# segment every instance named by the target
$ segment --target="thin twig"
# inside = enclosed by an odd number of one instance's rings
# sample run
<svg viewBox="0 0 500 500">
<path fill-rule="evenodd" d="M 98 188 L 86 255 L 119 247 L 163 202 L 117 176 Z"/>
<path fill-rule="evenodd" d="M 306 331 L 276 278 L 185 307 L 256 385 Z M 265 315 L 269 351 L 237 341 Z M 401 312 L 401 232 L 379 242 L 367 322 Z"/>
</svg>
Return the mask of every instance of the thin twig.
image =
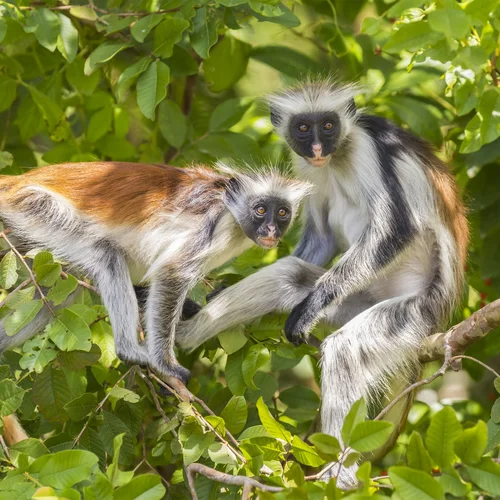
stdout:
<svg viewBox="0 0 500 500">
<path fill-rule="evenodd" d="M 385 407 L 383 409 L 373 420 L 379 420 L 391 410 L 401 399 L 419 387 L 430 383 L 439 377 L 444 375 L 444 374 L 451 364 L 453 360 L 452 352 L 452 348 L 449 343 L 449 340 L 453 332 L 450 331 L 445 341 L 445 358 L 443 363 L 437 371 L 429 377 L 412 384 L 403 391 Z"/>
<path fill-rule="evenodd" d="M 255 479 L 250 477 L 237 475 L 235 476 L 221 472 L 202 464 L 196 463 L 192 463 L 187 468 L 187 476 L 188 488 L 192 496 L 193 500 L 198 500 L 194 481 L 194 477 L 196 474 L 200 474 L 214 481 L 225 484 L 234 485 L 252 488 L 256 488 L 266 492 L 275 493 L 282 491 L 284 488 L 264 484 Z"/>
<path fill-rule="evenodd" d="M 10 456 L 9 451 L 3 436 L 1 434 L 0 437 L 0 443 L 4 453 L 7 459 L 10 461 Z"/>
<path fill-rule="evenodd" d="M 450 362 L 453 362 L 454 360 L 461 359 L 467 359 L 472 361 L 480 365 L 484 368 L 489 371 L 498 378 L 500 377 L 500 374 L 493 369 L 493 368 L 477 359 L 473 357 L 465 355 L 458 355 L 451 358 Z"/>
<path fill-rule="evenodd" d="M 178 379 L 171 377 L 167 383 L 162 380 L 149 370 L 149 376 L 155 380 L 161 385 L 175 395 L 180 402 L 199 402 L 200 400 L 189 391 Z M 221 443 L 228 447 L 240 460 L 244 465 L 246 462 L 246 458 L 225 439 L 219 433 L 203 416 L 193 405 L 192 407 L 193 411 L 198 420 L 213 433 L 214 433 Z M 236 447 L 240 446 L 231 434 L 226 430 L 226 436 L 234 442 L 236 442 Z M 209 413 L 214 416 L 215 414 L 203 403 L 204 409 L 208 409 Z"/>
<path fill-rule="evenodd" d="M 15 246 L 14 246 L 6 235 L 6 231 L 0 232 L 0 237 L 3 238 L 8 245 L 27 270 L 28 273 L 33 283 L 37 289 L 43 302 L 53 316 L 56 316 L 50 305 L 39 285 L 36 280 L 36 278 L 31 269 L 25 261 L 23 257 L 19 252 Z"/>
<path fill-rule="evenodd" d="M 73 442 L 72 448 L 74 448 L 80 439 L 90 422 L 94 415 L 100 411 L 105 403 L 111 395 L 111 390 L 116 387 L 117 387 L 120 382 L 124 380 L 129 373 L 137 367 L 133 366 L 122 375 L 108 392 L 98 405 L 95 410 L 94 409 L 84 425 L 79 433 Z"/>
<path fill-rule="evenodd" d="M 0 308 L 4 306 L 10 295 L 22 289 L 26 286 L 32 281 L 30 277 L 29 279 L 28 279 L 24 281 L 19 285 L 13 291 L 9 292 L 9 294 L 5 299 L 0 302 Z"/>
<path fill-rule="evenodd" d="M 78 285 L 91 291 L 97 294 L 99 294 L 98 293 L 97 289 L 93 286 L 81 280 L 77 280 Z M 63 271 L 60 274 L 60 275 L 63 279 L 67 279 L 68 278 L 68 274 Z"/>
</svg>

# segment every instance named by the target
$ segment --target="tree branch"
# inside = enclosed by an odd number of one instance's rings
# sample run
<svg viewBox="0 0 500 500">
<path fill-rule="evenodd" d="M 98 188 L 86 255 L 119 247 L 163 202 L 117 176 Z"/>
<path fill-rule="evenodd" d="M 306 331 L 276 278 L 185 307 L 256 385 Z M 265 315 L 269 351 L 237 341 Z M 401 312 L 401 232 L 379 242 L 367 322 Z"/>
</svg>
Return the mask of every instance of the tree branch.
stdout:
<svg viewBox="0 0 500 500">
<path fill-rule="evenodd" d="M 284 488 L 264 484 L 250 477 L 237 475 L 233 476 L 219 471 L 199 463 L 192 463 L 187 468 L 187 476 L 188 488 L 193 499 L 194 500 L 198 500 L 194 482 L 194 478 L 196 474 L 200 474 L 214 481 L 230 485 L 243 486 L 245 494 L 248 495 L 249 488 L 257 488 L 263 491 L 274 493 L 282 491 Z"/>
</svg>

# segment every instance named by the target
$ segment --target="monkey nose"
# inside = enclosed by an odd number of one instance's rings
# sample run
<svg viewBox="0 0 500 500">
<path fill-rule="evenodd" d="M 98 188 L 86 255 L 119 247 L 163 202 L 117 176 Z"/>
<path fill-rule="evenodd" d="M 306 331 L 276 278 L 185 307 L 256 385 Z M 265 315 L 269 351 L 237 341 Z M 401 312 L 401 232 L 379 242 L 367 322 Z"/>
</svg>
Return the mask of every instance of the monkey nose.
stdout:
<svg viewBox="0 0 500 500">
<path fill-rule="evenodd" d="M 313 144 L 312 147 L 312 149 L 314 156 L 315 159 L 318 159 L 322 157 L 322 145 L 320 144 Z"/>
<path fill-rule="evenodd" d="M 268 224 L 267 226 L 269 237 L 275 237 L 276 233 L 276 226 L 273 224 Z"/>
</svg>

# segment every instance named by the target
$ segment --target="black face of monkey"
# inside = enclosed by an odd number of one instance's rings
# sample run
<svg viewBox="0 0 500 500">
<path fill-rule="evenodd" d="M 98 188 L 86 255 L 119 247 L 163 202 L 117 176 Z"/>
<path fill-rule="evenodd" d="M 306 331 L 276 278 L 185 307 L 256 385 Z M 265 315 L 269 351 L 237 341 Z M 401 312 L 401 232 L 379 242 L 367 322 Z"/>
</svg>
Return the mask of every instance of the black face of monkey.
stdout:
<svg viewBox="0 0 500 500">
<path fill-rule="evenodd" d="M 340 136 L 341 128 L 340 120 L 337 114 L 333 112 L 327 112 L 323 113 L 310 113 L 298 114 L 292 117 L 289 123 L 287 133 L 287 138 L 290 146 L 298 155 L 307 159 L 314 166 L 322 167 L 326 164 L 330 156 L 337 149 Z"/>
<path fill-rule="evenodd" d="M 271 248 L 277 245 L 281 237 L 286 231 L 290 223 L 292 216 L 292 212 L 289 203 L 279 198 L 265 198 L 255 200 L 249 207 L 250 212 L 242 225 L 243 230 L 247 236 L 260 246 L 267 248 Z"/>
</svg>

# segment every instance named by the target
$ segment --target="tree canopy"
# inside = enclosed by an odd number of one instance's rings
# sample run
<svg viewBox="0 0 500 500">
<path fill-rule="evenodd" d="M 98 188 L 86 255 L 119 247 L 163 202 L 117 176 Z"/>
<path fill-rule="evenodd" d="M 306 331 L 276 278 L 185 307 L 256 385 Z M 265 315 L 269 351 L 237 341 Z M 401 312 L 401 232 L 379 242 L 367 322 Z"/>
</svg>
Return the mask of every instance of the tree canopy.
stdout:
<svg viewBox="0 0 500 500">
<path fill-rule="evenodd" d="M 58 311 L 45 330 L 19 348 L 5 353 L 0 368 L 0 417 L 16 412 L 31 438 L 8 448 L 2 440 L 0 498 L 109 500 L 179 498 L 196 494 L 199 499 L 242 498 L 367 498 L 426 499 L 500 497 L 500 409 L 498 367 L 500 336 L 486 333 L 500 323 L 500 227 L 500 0 L 349 0 L 122 0 L 78 2 L 0 0 L 0 174 L 17 175 L 38 166 L 70 161 L 121 160 L 182 166 L 218 160 L 286 165 L 290 157 L 274 133 L 262 96 L 310 75 L 333 75 L 341 81 L 359 82 L 363 89 L 355 104 L 392 121 L 431 142 L 453 171 L 468 207 L 472 234 L 464 302 L 454 315 L 454 325 L 478 313 L 466 326 L 468 333 L 480 319 L 488 324 L 462 360 L 470 389 L 461 401 L 437 397 L 444 386 L 436 374 L 442 360 L 425 365 L 433 397 L 414 403 L 405 431 L 389 455 L 373 463 L 365 462 L 358 471 L 359 489 L 347 494 L 337 489 L 334 481 L 322 482 L 320 470 L 339 455 L 352 461 L 382 445 L 393 431 L 390 422 L 366 419 L 366 404 L 360 399 L 344 422 L 345 448 L 334 438 L 320 433 L 308 434 L 320 406 L 318 350 L 312 346 L 294 347 L 283 339 L 284 315 L 268 315 L 251 324 L 223 333 L 192 354 L 180 354 L 180 361 L 194 373 L 187 392 L 160 393 L 161 381 L 140 368 L 123 365 L 116 357 L 108 316 L 91 284 L 67 270 L 47 251 L 22 255 L 11 242 L 6 228 L 0 235 L 4 251 L 0 266 L 0 313 L 7 335 L 15 335 L 44 307 L 61 305 L 72 291 L 80 291 L 78 303 Z M 192 298 L 203 304 L 206 294 L 221 284 L 229 285 L 292 252 L 301 230 L 298 223 L 278 248 L 267 251 L 255 248 L 215 271 L 192 291 Z M 319 327 L 315 333 L 320 339 L 330 332 Z M 35 299 L 38 286 L 47 292 Z"/>
</svg>

